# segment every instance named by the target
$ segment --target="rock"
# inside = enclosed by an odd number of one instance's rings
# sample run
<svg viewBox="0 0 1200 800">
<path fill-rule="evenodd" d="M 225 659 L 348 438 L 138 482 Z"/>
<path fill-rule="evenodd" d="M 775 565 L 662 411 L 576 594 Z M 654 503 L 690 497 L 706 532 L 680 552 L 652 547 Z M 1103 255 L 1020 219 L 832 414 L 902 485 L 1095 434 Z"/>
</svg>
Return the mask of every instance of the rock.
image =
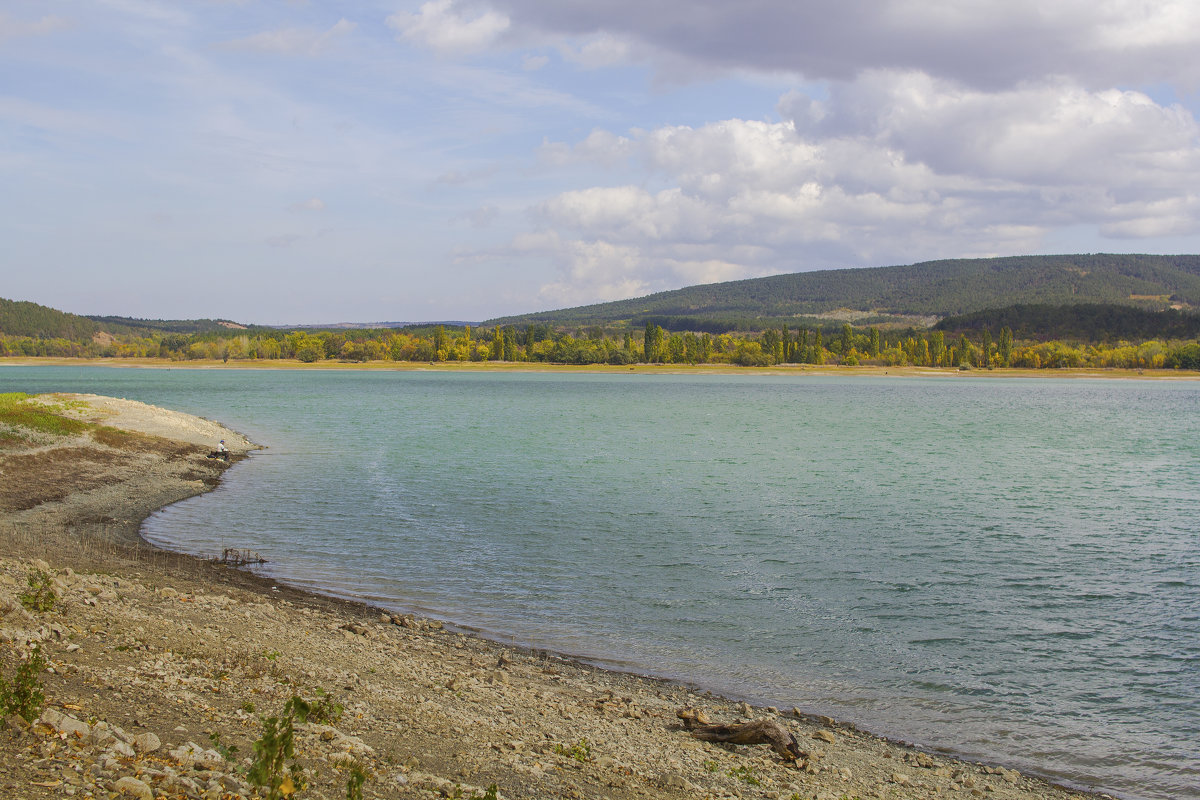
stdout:
<svg viewBox="0 0 1200 800">
<path fill-rule="evenodd" d="M 144 732 L 133 737 L 133 745 L 136 750 L 141 753 L 148 753 L 158 751 L 161 747 L 161 741 L 157 735 L 151 732 Z"/>
<path fill-rule="evenodd" d="M 106 751 L 118 757 L 125 758 L 136 758 L 136 753 L 132 747 L 126 742 L 119 740 L 114 740 L 107 746 Z"/>
<path fill-rule="evenodd" d="M 667 788 L 676 789 L 692 793 L 700 793 L 699 788 L 681 776 L 674 774 L 663 776 L 660 780 L 661 784 Z"/>
<path fill-rule="evenodd" d="M 907 786 L 911 785 L 911 779 L 908 775 L 896 772 L 893 772 L 890 777 L 890 782 L 903 786 Z"/>
<path fill-rule="evenodd" d="M 128 795 L 143 800 L 154 800 L 154 795 L 152 789 L 144 782 L 136 778 L 127 776 L 121 778 L 114 784 L 113 789 L 118 795 Z"/>
<path fill-rule="evenodd" d="M 749 704 L 745 702 L 743 702 L 738 705 L 738 713 L 745 717 L 751 717 L 753 714 L 753 710 Z"/>
<path fill-rule="evenodd" d="M 835 744 L 837 740 L 836 736 L 828 731 L 823 730 L 819 730 L 813 733 L 812 738 L 820 740 L 830 744 Z"/>
<path fill-rule="evenodd" d="M 792 715 L 798 718 L 802 718 L 804 715 L 802 711 L 797 707 L 793 707 L 791 710 Z"/>
<path fill-rule="evenodd" d="M 88 737 L 90 733 L 90 729 L 88 725 L 74 718 L 55 709 L 47 707 L 43 712 L 40 718 L 45 725 L 59 732 L 83 738 Z"/>
</svg>

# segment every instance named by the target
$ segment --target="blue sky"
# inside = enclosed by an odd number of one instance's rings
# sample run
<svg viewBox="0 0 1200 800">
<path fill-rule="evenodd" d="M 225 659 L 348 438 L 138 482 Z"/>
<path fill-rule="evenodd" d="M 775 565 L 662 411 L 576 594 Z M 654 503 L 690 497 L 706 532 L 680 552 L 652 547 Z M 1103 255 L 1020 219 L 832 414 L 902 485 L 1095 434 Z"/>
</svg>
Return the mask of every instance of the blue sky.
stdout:
<svg viewBox="0 0 1200 800">
<path fill-rule="evenodd" d="M 468 320 L 623 298 L 699 283 L 825 268 L 890 265 L 939 258 L 1062 252 L 1200 253 L 1200 5 L 1194 2 L 970 0 L 752 0 L 693 0 L 344 2 L 229 0 L 6 0 L 0 17 L 0 295 L 81 313 L 175 318 L 220 317 L 255 323 Z"/>
</svg>

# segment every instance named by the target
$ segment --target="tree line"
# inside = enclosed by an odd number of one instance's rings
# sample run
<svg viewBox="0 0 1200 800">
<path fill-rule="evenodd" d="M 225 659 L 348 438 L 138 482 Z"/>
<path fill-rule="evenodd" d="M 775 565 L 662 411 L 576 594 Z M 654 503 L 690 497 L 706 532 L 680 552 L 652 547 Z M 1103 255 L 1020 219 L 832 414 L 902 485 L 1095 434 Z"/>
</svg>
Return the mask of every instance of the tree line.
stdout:
<svg viewBox="0 0 1200 800">
<path fill-rule="evenodd" d="M 530 362 L 560 364 L 733 364 L 747 367 L 781 365 L 862 365 L 961 368 L 1167 368 L 1200 369 L 1200 340 L 1174 339 L 1121 340 L 1110 342 L 1037 341 L 1015 336 L 1009 326 L 952 332 L 937 329 L 898 331 L 848 325 L 832 328 L 779 325 L 756 333 L 671 332 L 649 321 L 640 331 L 595 327 L 566 332 L 543 323 L 478 328 L 440 325 L 400 329 L 336 331 L 282 331 L 259 329 L 249 332 L 158 333 L 119 335 L 85 335 L 78 338 L 0 335 L 0 356 L 107 358 L 153 358 L 176 361 L 207 359 L 227 361 L 295 359 L 304 362 Z"/>
</svg>

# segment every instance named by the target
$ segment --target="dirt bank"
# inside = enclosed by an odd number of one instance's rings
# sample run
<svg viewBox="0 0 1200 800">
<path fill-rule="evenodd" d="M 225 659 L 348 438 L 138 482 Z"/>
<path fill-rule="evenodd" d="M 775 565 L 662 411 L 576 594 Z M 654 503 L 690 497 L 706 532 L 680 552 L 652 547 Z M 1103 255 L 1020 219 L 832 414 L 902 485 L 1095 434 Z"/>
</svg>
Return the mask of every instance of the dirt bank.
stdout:
<svg viewBox="0 0 1200 800">
<path fill-rule="evenodd" d="M 0 659 L 6 679 L 35 644 L 49 663 L 42 676 L 47 708 L 32 726 L 11 715 L 0 730 L 0 797 L 66 797 L 232 798 L 259 796 L 249 777 L 266 716 L 279 717 L 294 695 L 323 706 L 321 720 L 296 725 L 294 742 L 300 798 L 342 798 L 354 775 L 364 776 L 363 797 L 661 798 L 1069 798 L 1081 795 L 1005 770 L 918 752 L 828 720 L 737 704 L 662 681 L 600 671 L 551 654 L 510 649 L 418 619 L 392 616 L 366 606 L 300 593 L 227 566 L 159 551 L 139 542 L 136 527 L 151 510 L 213 487 L 229 465 L 207 457 L 215 437 L 228 440 L 235 464 L 252 446 L 243 437 L 204 421 L 124 401 L 73 396 L 54 400 L 80 419 L 101 420 L 112 429 L 9 446 L 0 451 Z M 686 730 L 678 711 L 698 708 L 715 723 L 773 719 L 794 736 L 802 756 L 786 760 L 764 745 L 736 746 L 700 742 Z M 27 609 L 30 576 L 47 575 L 54 600 L 50 610 Z"/>
</svg>

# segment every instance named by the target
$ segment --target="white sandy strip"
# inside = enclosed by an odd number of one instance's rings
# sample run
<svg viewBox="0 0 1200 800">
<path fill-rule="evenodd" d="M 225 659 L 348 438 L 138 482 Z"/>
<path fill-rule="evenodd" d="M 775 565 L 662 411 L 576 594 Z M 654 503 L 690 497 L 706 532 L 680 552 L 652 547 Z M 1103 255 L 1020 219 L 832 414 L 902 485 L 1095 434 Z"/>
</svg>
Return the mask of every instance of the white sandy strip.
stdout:
<svg viewBox="0 0 1200 800">
<path fill-rule="evenodd" d="M 77 402 L 87 403 L 88 408 L 72 408 L 69 415 L 85 421 L 97 423 L 120 429 L 142 433 L 213 448 L 223 439 L 231 453 L 243 453 L 257 447 L 244 436 L 213 421 L 132 400 L 88 394 L 54 394 L 41 397 L 48 403 Z"/>
</svg>

